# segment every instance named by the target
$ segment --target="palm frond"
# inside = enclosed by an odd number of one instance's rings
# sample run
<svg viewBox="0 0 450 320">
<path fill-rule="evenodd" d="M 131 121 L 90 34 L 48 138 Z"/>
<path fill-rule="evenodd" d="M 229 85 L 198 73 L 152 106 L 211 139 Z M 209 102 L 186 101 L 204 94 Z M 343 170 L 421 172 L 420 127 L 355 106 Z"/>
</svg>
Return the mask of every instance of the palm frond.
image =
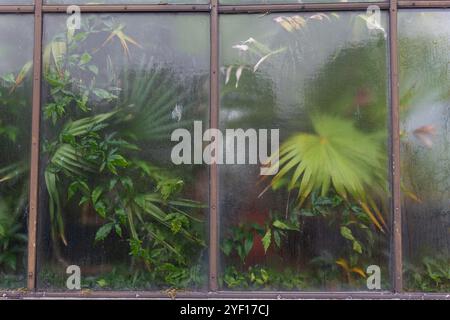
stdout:
<svg viewBox="0 0 450 320">
<path fill-rule="evenodd" d="M 118 111 L 111 111 L 113 112 L 104 113 L 89 117 L 84 118 L 74 121 L 68 122 L 62 130 L 61 135 L 65 135 L 76 136 L 84 135 L 91 131 L 94 127 L 105 122 L 107 120 L 114 116 Z"/>
<path fill-rule="evenodd" d="M 82 156 L 78 154 L 74 147 L 69 144 L 61 144 L 52 157 L 50 162 L 59 169 L 61 169 L 70 174 L 80 176 L 84 176 L 86 172 L 95 172 L 94 166 L 90 163 L 88 161 L 84 160 Z"/>
<path fill-rule="evenodd" d="M 149 214 L 152 218 L 164 226 L 170 229 L 170 223 L 166 219 L 167 214 L 156 204 L 161 204 L 162 200 L 158 194 L 142 194 L 135 197 L 134 201 L 137 206 L 142 209 L 145 213 Z M 181 228 L 179 232 L 187 239 L 195 243 L 204 244 L 203 240 L 200 239 L 193 235 L 183 228 Z"/>
<path fill-rule="evenodd" d="M 126 56 L 129 57 L 130 53 L 128 43 L 130 43 L 140 48 L 142 48 L 142 46 L 135 40 L 123 32 L 123 29 L 126 27 L 122 24 L 120 24 L 112 30 L 110 34 L 107 38 L 102 45 L 103 48 L 104 46 L 115 38 L 117 38 L 119 41 L 123 49 Z"/>
<path fill-rule="evenodd" d="M 280 170 L 271 182 L 273 189 L 287 184 L 289 190 L 298 189 L 298 206 L 302 205 L 312 192 L 318 190 L 325 196 L 331 187 L 344 199 L 351 198 L 359 202 L 376 226 L 382 231 L 381 224 L 386 225 L 370 194 L 385 189 L 386 184 L 385 153 L 383 149 L 383 139 L 380 139 L 380 135 L 363 133 L 355 127 L 351 121 L 331 116 L 318 116 L 312 118 L 314 133 L 299 133 L 288 139 L 281 147 L 279 152 L 280 160 L 274 166 L 279 165 Z"/>
<path fill-rule="evenodd" d="M 51 224 L 52 236 L 54 240 L 59 236 L 65 245 L 67 245 L 67 241 L 65 237 L 65 229 L 61 209 L 61 205 L 60 198 L 57 185 L 57 175 L 47 169 L 44 174 L 47 190 L 49 197 L 49 211 Z"/>
<path fill-rule="evenodd" d="M 9 165 L 0 169 L 0 183 L 1 183 L 12 180 L 13 179 L 21 176 L 28 171 L 28 166 L 26 162 L 27 161 L 21 161 Z"/>
</svg>

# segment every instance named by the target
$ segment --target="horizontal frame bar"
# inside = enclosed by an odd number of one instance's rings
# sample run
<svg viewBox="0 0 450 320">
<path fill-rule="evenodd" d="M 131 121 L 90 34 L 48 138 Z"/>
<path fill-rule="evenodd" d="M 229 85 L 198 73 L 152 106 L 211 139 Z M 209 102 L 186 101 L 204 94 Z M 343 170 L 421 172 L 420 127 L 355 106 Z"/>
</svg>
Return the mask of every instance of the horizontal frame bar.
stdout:
<svg viewBox="0 0 450 320">
<path fill-rule="evenodd" d="M 434 1 L 421 1 L 423 0 L 417 1 L 408 1 L 402 0 L 404 1 L 398 1 L 398 8 L 400 9 L 404 9 L 425 8 L 450 8 L 450 1 L 442 1 L 438 0 Z"/>
<path fill-rule="evenodd" d="M 382 9 L 389 9 L 389 2 L 369 2 L 365 3 L 355 2 L 341 2 L 339 3 L 308 3 L 286 4 L 272 4 L 250 5 L 223 5 L 219 6 L 219 13 L 256 13 L 279 12 L 293 12 L 332 11 L 355 11 L 366 10 L 369 5 L 376 5 Z"/>
<path fill-rule="evenodd" d="M 343 2 L 339 3 L 332 3 L 278 4 L 242 5 L 219 5 L 218 10 L 219 14 L 228 13 L 256 13 L 279 12 L 302 12 L 325 11 L 353 11 L 364 10 L 370 5 L 377 5 L 383 10 L 387 10 L 391 7 L 389 2 Z M 110 12 L 119 13 L 136 12 L 210 12 L 211 8 L 209 4 L 199 4 L 195 5 L 183 4 L 157 4 L 155 5 L 80 5 L 81 12 L 95 13 Z M 413 1 L 409 0 L 400 0 L 398 3 L 398 9 L 431 8 L 450 8 L 450 0 L 417 0 Z M 34 13 L 35 8 L 34 5 L 0 5 L 0 13 Z M 45 13 L 65 13 L 69 5 L 43 5 L 42 11 Z"/>
<path fill-rule="evenodd" d="M 34 13 L 34 5 L 16 5 L 18 6 L 10 5 L 0 5 L 0 13 Z"/>
<path fill-rule="evenodd" d="M 131 12 L 210 12 L 210 5 L 208 4 L 191 5 L 177 4 L 160 4 L 152 5 L 148 5 L 79 5 L 80 10 L 83 14 L 83 12 L 93 13 L 110 12 L 124 12 L 122 13 Z M 42 9 L 44 13 L 66 13 L 68 5 L 44 5 Z"/>
<path fill-rule="evenodd" d="M 389 300 L 395 299 L 412 300 L 450 300 L 450 294 L 440 293 L 421 293 L 413 292 L 409 293 L 375 292 L 276 292 L 246 291 L 228 291 L 206 292 L 182 292 L 172 295 L 167 292 L 135 291 L 87 291 L 65 292 L 46 292 L 10 291 L 0 292 L 0 299 L 40 299 L 44 298 L 55 299 L 61 298 L 84 299 L 268 299 L 272 300 L 287 299 L 320 299 L 324 300 L 329 299 L 347 300 L 352 299 L 366 299 Z"/>
</svg>

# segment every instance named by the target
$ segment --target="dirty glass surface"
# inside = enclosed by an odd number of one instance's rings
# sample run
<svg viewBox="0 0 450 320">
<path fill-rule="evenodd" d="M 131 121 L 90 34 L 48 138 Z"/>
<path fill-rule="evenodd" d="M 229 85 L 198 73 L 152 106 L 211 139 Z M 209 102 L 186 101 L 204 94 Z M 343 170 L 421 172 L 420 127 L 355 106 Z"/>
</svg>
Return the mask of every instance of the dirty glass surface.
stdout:
<svg viewBox="0 0 450 320">
<path fill-rule="evenodd" d="M 22 15 L 0 15 L 0 138 L 0 148 L 1 152 L 0 163 L 0 289 L 9 288 L 22 288 L 26 286 L 27 251 L 27 228 L 28 206 L 31 124 L 32 75 L 33 69 L 32 61 L 33 53 L 33 17 Z"/>
<path fill-rule="evenodd" d="M 450 126 L 450 110 L 449 99 L 450 77 L 449 67 L 450 53 L 450 11 L 446 10 L 438 11 L 430 10 L 418 12 L 407 10 L 399 13 L 400 84 L 401 90 L 400 102 L 401 120 L 401 164 L 403 200 L 402 206 L 403 218 L 404 280 L 406 289 L 412 291 L 450 292 Z"/>
<path fill-rule="evenodd" d="M 208 180 L 207 167 L 200 165 L 175 166 L 171 157 L 171 135 L 174 130 L 183 128 L 189 133 L 195 119 L 209 124 L 209 17 L 205 15 L 173 14 L 143 14 L 83 15 L 81 29 L 67 29 L 66 23 L 67 15 L 51 15 L 44 16 L 43 78 L 39 231 L 38 289 L 68 290 L 77 287 L 76 277 L 81 274 L 81 289 L 113 290 L 132 289 L 153 290 L 167 288 L 201 290 L 206 286 L 207 272 L 207 232 Z"/>
<path fill-rule="evenodd" d="M 220 167 L 220 188 L 221 288 L 231 290 L 319 290 L 328 291 L 389 289 L 389 251 L 390 217 L 388 179 L 388 79 L 386 29 L 386 14 L 375 27 L 367 25 L 365 12 L 331 12 L 327 13 L 292 13 L 257 15 L 224 15 L 220 17 L 220 127 L 226 139 L 223 145 L 236 153 L 244 151 L 240 164 L 226 159 Z M 256 164 L 249 151 L 250 145 L 269 150 L 277 133 L 271 129 L 278 129 L 280 147 L 279 162 L 274 158 L 266 168 L 274 169 L 273 175 L 261 175 L 261 154 Z M 241 141 L 225 133 L 228 128 L 246 130 L 241 136 Z M 379 282 L 367 279 L 376 272 Z"/>
</svg>

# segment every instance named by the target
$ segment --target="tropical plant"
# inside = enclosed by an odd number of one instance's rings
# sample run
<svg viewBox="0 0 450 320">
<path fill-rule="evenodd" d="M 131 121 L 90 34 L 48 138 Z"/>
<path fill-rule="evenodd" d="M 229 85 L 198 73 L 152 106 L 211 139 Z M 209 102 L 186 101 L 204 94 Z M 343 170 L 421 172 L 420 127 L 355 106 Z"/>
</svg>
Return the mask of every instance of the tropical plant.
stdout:
<svg viewBox="0 0 450 320">
<path fill-rule="evenodd" d="M 222 251 L 227 257 L 231 257 L 235 253 L 239 258 L 242 264 L 246 264 L 246 259 L 254 246 L 258 235 L 259 237 L 265 253 L 267 253 L 268 249 L 272 246 L 275 248 L 280 249 L 282 245 L 282 240 L 287 238 L 288 232 L 300 232 L 298 219 L 292 214 L 288 220 L 276 213 L 270 214 L 264 225 L 257 224 L 259 223 L 242 222 L 237 225 L 230 228 L 226 238 L 222 242 Z"/>
<path fill-rule="evenodd" d="M 434 257 L 424 257 L 421 264 L 414 264 L 408 263 L 405 265 L 406 283 L 406 287 L 411 290 L 432 291 L 440 291 L 445 292 L 450 290 L 450 262 L 448 257 L 442 254 Z"/>
<path fill-rule="evenodd" d="M 0 107 L 2 111 L 0 117 L 0 148 L 6 154 L 0 161 L 0 270 L 1 278 L 7 281 L 12 274 L 19 275 L 23 268 L 27 241 L 25 220 L 28 195 L 28 170 L 29 142 L 30 106 L 29 101 L 31 89 L 29 78 L 32 63 L 28 62 L 16 73 L 10 73 L 2 76 L 0 82 Z M 17 286 L 17 282 L 11 279 L 13 285 Z"/>
<path fill-rule="evenodd" d="M 387 90 L 383 73 L 379 72 L 380 68 L 387 68 L 384 57 L 386 49 L 382 26 L 377 26 L 380 32 L 371 34 L 371 40 L 366 45 L 342 50 L 339 46 L 307 88 L 304 92 L 308 102 L 305 107 L 309 115 L 300 125 L 304 128 L 304 132 L 291 134 L 280 148 L 280 162 L 275 164 L 281 169 L 272 181 L 272 187 L 276 190 L 285 186 L 289 192 L 297 189 L 298 201 L 296 205 L 300 208 L 313 191 L 319 191 L 323 197 L 330 191 L 335 192 L 344 199 L 359 204 L 369 216 L 378 229 L 385 232 L 387 227 L 383 213 L 376 201 L 385 197 L 387 184 L 386 156 Z M 286 60 L 291 61 L 289 69 L 294 70 L 305 65 L 305 60 L 314 63 L 315 42 L 310 39 L 312 33 L 334 25 L 352 30 L 347 36 L 357 38 L 362 34 L 366 39 L 367 28 L 364 15 L 353 16 L 348 22 L 339 15 L 322 13 L 313 15 L 278 16 L 275 20 L 281 27 L 280 37 L 290 44 L 286 52 Z M 287 127 L 299 127 L 299 121 L 295 117 Z M 346 81 L 335 81 L 338 74 L 346 74 Z M 299 77 L 294 72 L 291 76 L 293 82 Z M 306 40 L 311 46 L 302 45 Z M 298 100 L 306 98 L 298 96 Z"/>
<path fill-rule="evenodd" d="M 24 227 L 20 218 L 21 211 L 24 207 L 24 202 L 27 200 L 26 196 L 18 199 L 14 198 L 4 198 L 0 203 L 0 271 L 6 272 L 10 271 L 14 272 L 18 271 L 18 267 L 22 261 L 21 260 L 26 250 L 27 237 L 23 227 Z"/>
<path fill-rule="evenodd" d="M 296 261 L 296 271 L 312 278 L 309 285 L 323 287 L 338 279 L 338 287 L 353 286 L 360 283 L 365 276 L 364 267 L 375 259 L 384 259 L 386 254 L 378 249 L 387 243 L 384 234 L 389 232 L 387 214 L 389 210 L 387 199 L 388 176 L 387 163 L 388 83 L 382 70 L 388 70 L 385 57 L 386 48 L 385 33 L 382 24 L 375 26 L 376 31 L 368 33 L 366 15 L 347 15 L 332 13 L 273 15 L 268 24 L 254 20 L 266 29 L 233 46 L 240 54 L 233 59 L 225 58 L 232 63 L 224 67 L 226 98 L 221 104 L 225 106 L 240 100 L 245 102 L 234 115 L 232 122 L 247 121 L 248 110 L 256 110 L 253 118 L 259 120 L 259 111 L 273 110 L 273 116 L 262 121 L 281 128 L 280 136 L 284 140 L 277 156 L 270 159 L 275 175 L 260 195 L 286 202 L 284 218 L 296 228 L 285 233 L 283 241 L 279 240 L 269 218 L 257 232 L 248 227 L 238 236 L 231 232 L 230 239 L 223 239 L 228 258 L 239 249 L 242 265 L 234 264 L 237 274 L 228 280 L 244 281 L 245 277 L 240 273 L 247 268 L 245 258 L 251 250 L 251 234 L 257 234 L 266 251 L 273 242 L 283 255 L 283 260 Z M 272 94 L 272 109 L 257 106 L 258 86 L 265 87 L 267 78 L 273 81 L 267 86 Z M 326 249 L 333 252 L 325 264 L 311 242 L 315 238 L 330 244 L 332 238 L 340 244 Z M 338 39 L 330 38 L 331 44 L 314 41 L 332 28 L 341 29 Z M 327 240 L 309 232 L 326 229 Z M 341 46 L 343 40 L 359 44 L 354 46 Z M 261 51 L 272 47 L 273 55 L 267 49 L 265 56 Z M 268 266 L 277 265 L 275 261 L 268 261 Z M 246 84 L 252 78 L 252 86 Z M 239 91 L 246 85 L 246 91 Z M 279 26 L 274 28 L 273 21 Z"/>
<path fill-rule="evenodd" d="M 154 273 L 156 284 L 187 286 L 192 277 L 191 266 L 197 262 L 198 253 L 204 245 L 201 215 L 198 210 L 203 207 L 200 203 L 182 197 L 185 181 L 170 169 L 158 166 L 158 157 L 148 146 L 157 146 L 162 139 L 169 139 L 172 129 L 188 125 L 192 121 L 178 121 L 169 115 L 181 97 L 170 73 L 163 68 L 153 68 L 143 59 L 137 70 L 127 68 L 117 72 L 112 66 L 111 57 L 107 57 L 106 73 L 102 73 L 96 64 L 103 48 L 118 37 L 127 57 L 131 53 L 127 43 L 140 47 L 136 41 L 126 34 L 123 26 L 104 18 L 100 27 L 88 19 L 82 30 L 73 34 L 56 36 L 54 41 L 47 46 L 47 61 L 44 73 L 49 94 L 49 98 L 44 106 L 44 116 L 48 127 L 44 149 L 46 160 L 44 176 L 49 199 L 49 210 L 54 247 L 57 251 L 60 242 L 67 246 L 65 207 L 76 206 L 97 214 L 104 224 L 96 231 L 95 242 L 105 241 L 113 232 L 116 237 L 127 239 L 130 255 L 145 266 L 148 271 Z M 106 39 L 100 48 L 88 49 L 93 34 L 97 37 L 99 32 L 105 32 Z M 99 79 L 108 79 L 100 84 Z"/>
<path fill-rule="evenodd" d="M 245 271 L 239 271 L 233 266 L 225 268 L 223 275 L 219 280 L 221 286 L 225 286 L 230 289 L 275 290 L 283 289 L 294 290 L 300 290 L 307 287 L 307 278 L 306 274 L 301 274 L 290 269 L 278 270 L 255 265 L 250 267 Z"/>
<path fill-rule="evenodd" d="M 383 150 L 384 136 L 379 134 L 366 134 L 357 130 L 350 121 L 328 116 L 317 116 L 312 119 L 314 133 L 303 133 L 297 134 L 288 139 L 281 147 L 279 153 L 280 161 L 272 165 L 281 167 L 271 183 L 274 189 L 285 187 L 290 191 L 297 189 L 298 207 L 300 207 L 313 191 L 320 191 L 322 196 L 326 196 L 331 189 L 344 199 L 358 203 L 370 218 L 376 227 L 383 232 L 386 227 L 385 221 L 374 200 L 373 195 L 382 195 L 386 187 L 386 173 L 383 167 L 386 159 Z"/>
<path fill-rule="evenodd" d="M 356 253 L 360 255 L 364 252 L 366 257 L 372 256 L 372 252 L 371 247 L 374 245 L 375 239 L 374 233 L 369 226 L 371 221 L 365 211 L 360 206 L 350 203 L 336 194 L 329 196 L 320 196 L 316 192 L 311 195 L 311 207 L 300 209 L 299 214 L 307 219 L 312 217 L 319 218 L 323 218 L 328 220 L 330 226 L 334 226 L 336 231 L 347 241 L 351 249 L 351 253 Z"/>
</svg>

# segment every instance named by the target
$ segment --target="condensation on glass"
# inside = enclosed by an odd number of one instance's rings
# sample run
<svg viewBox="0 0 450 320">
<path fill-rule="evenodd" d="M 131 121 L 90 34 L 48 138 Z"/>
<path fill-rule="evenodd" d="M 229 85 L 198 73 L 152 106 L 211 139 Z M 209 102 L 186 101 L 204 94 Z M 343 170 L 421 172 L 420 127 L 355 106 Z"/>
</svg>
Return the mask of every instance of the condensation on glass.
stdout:
<svg viewBox="0 0 450 320">
<path fill-rule="evenodd" d="M 0 148 L 1 152 L 0 163 L 0 288 L 22 288 L 26 286 L 27 247 L 27 229 L 29 178 L 29 166 L 31 133 L 31 106 L 32 88 L 31 83 L 33 67 L 32 63 L 33 41 L 33 17 L 22 15 L 0 15 L 0 39 L 1 43 L 0 58 Z"/>
<path fill-rule="evenodd" d="M 66 15 L 51 15 L 44 16 L 42 118 L 41 122 L 40 193 L 38 264 L 38 289 L 66 290 L 77 288 L 77 275 L 81 272 L 81 288 L 101 290 L 154 290 L 171 287 L 203 290 L 207 283 L 207 241 L 208 173 L 206 166 L 175 166 L 171 159 L 171 134 L 176 129 L 183 129 L 189 134 L 195 120 L 203 122 L 205 127 L 209 126 L 209 15 L 171 14 L 83 14 L 81 29 L 66 29 Z"/>
<path fill-rule="evenodd" d="M 405 288 L 411 291 L 439 291 L 444 292 L 450 290 L 450 128 L 449 94 L 450 82 L 449 62 L 450 58 L 450 10 L 439 11 L 429 10 L 417 12 L 407 10 L 399 13 L 400 84 L 401 88 L 400 102 L 401 122 L 401 162 L 403 202 L 402 208 L 404 216 L 403 233 Z"/>
<path fill-rule="evenodd" d="M 391 231 L 388 180 L 388 116 L 387 17 L 384 13 L 376 27 L 369 26 L 364 12 L 328 12 L 324 13 L 287 13 L 260 15 L 225 15 L 220 17 L 220 60 L 221 76 L 220 127 L 226 137 L 225 145 L 237 152 L 249 149 L 249 143 L 266 143 L 262 131 L 248 132 L 241 143 L 225 134 L 225 129 L 268 130 L 267 149 L 270 149 L 271 129 L 278 129 L 281 147 L 278 173 L 271 176 L 260 176 L 261 165 L 249 165 L 250 157 L 246 154 L 246 164 L 232 164 L 228 161 L 220 167 L 220 234 L 221 260 L 220 285 L 223 290 L 292 290 L 301 291 L 390 290 L 389 245 Z M 380 272 L 380 287 L 367 286 L 367 279 L 374 271 Z"/>
</svg>

